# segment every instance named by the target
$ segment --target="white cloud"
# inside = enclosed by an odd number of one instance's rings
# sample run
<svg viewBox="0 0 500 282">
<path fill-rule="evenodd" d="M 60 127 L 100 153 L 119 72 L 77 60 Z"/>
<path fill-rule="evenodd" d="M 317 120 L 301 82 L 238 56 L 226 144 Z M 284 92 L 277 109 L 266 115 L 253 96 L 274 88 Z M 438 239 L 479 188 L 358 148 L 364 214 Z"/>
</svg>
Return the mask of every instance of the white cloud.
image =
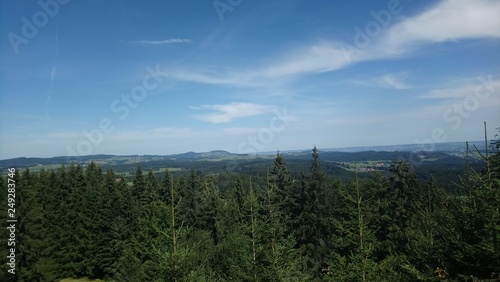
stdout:
<svg viewBox="0 0 500 282">
<path fill-rule="evenodd" d="M 419 98 L 432 99 L 463 99 L 469 96 L 490 97 L 495 96 L 491 94 L 496 93 L 496 97 L 500 91 L 500 79 L 493 80 L 491 74 L 489 77 L 481 76 L 477 78 L 473 79 L 468 79 L 468 82 L 460 85 L 446 88 L 440 88 L 431 90 L 423 95 L 419 96 Z"/>
<path fill-rule="evenodd" d="M 345 43 L 333 42 L 334 43 L 323 42 L 315 44 L 292 53 L 280 61 L 276 62 L 264 72 L 271 76 L 275 76 L 317 72 L 323 72 L 337 70 L 359 62 L 371 60 L 391 58 L 400 56 L 409 52 L 414 43 L 429 43 L 467 39 L 500 38 L 500 1 L 484 0 L 479 1 L 457 0 L 445 0 L 422 13 L 406 19 L 389 27 L 374 38 L 369 38 L 370 42 L 367 46 L 355 46 L 354 41 Z M 396 81 L 394 77 L 385 76 L 385 85 L 397 88 L 406 87 Z"/>
<path fill-rule="evenodd" d="M 490 0 L 473 1 L 463 0 L 445 0 L 426 11 L 395 24 L 384 31 L 376 38 L 370 38 L 370 44 L 362 48 L 344 43 L 332 42 L 334 43 L 322 42 L 295 52 L 267 69 L 266 74 L 273 76 L 337 70 L 358 62 L 379 59 L 396 57 L 409 52 L 413 43 L 429 43 L 467 39 L 500 38 L 500 1 Z M 384 78 L 387 85 L 398 87 L 404 86 L 393 81 L 393 77 L 388 76 Z"/>
<path fill-rule="evenodd" d="M 352 57 L 353 52 L 347 44 L 339 43 L 332 43 L 322 42 L 300 50 L 291 53 L 283 60 L 264 70 L 264 74 L 271 76 L 276 76 L 291 75 L 312 72 L 322 72 L 340 69 L 351 63 L 353 59 L 358 59 Z"/>
<path fill-rule="evenodd" d="M 431 43 L 469 39 L 500 38 L 500 1 L 492 0 L 480 0 L 476 1 L 462 0 L 443 0 L 420 13 L 404 18 L 397 23 L 397 17 L 393 15 L 391 25 L 381 28 L 380 34 L 370 39 L 366 46 L 355 46 L 354 31 L 352 40 L 344 42 L 333 40 L 325 40 L 312 43 L 291 51 L 278 58 L 269 60 L 265 66 L 245 69 L 223 68 L 209 69 L 205 71 L 183 69 L 171 71 L 173 79 L 210 84 L 225 85 L 239 87 L 252 87 L 280 85 L 285 85 L 297 76 L 339 70 L 364 61 L 391 59 L 410 54 L 417 46 L 422 47 Z M 411 87 L 404 83 L 404 78 L 389 74 L 378 78 L 378 85 L 398 89 L 405 89 Z M 377 21 L 373 18 L 363 24 Z M 359 25 L 362 31 L 365 25 Z"/>
<path fill-rule="evenodd" d="M 159 40 L 138 40 L 132 41 L 130 42 L 134 44 L 145 45 L 162 45 L 169 44 L 188 43 L 192 43 L 192 41 L 191 39 L 179 38 L 169 38 L 171 39 Z"/>
<path fill-rule="evenodd" d="M 176 79 L 184 81 L 189 81 L 207 84 L 220 85 L 248 86 L 251 86 L 253 83 L 251 78 L 249 74 L 245 74 L 241 71 L 236 70 L 228 71 L 215 70 L 208 72 L 209 71 L 204 72 L 184 70 L 177 70 L 171 72 L 171 76 Z"/>
<path fill-rule="evenodd" d="M 462 0 L 446 0 L 440 2 L 428 10 L 418 15 L 406 19 L 390 28 L 383 38 L 381 42 L 388 52 L 393 51 L 400 51 L 413 43 L 420 42 L 439 42 L 479 38 L 500 38 L 500 1 L 492 0 L 480 0 L 476 1 Z"/>
<path fill-rule="evenodd" d="M 220 105 L 202 105 L 201 108 L 208 109 L 216 112 L 196 116 L 201 120 L 212 123 L 222 123 L 229 122 L 235 119 L 244 117 L 255 116 L 268 112 L 269 112 L 276 107 L 264 105 L 252 103 L 232 102 L 232 103 Z"/>
<path fill-rule="evenodd" d="M 405 83 L 404 80 L 405 76 L 399 76 L 399 77 L 392 74 L 387 74 L 380 77 L 376 78 L 377 83 L 381 86 L 384 87 L 398 89 L 407 89 L 411 87 Z"/>
<path fill-rule="evenodd" d="M 378 77 L 361 80 L 353 80 L 353 84 L 357 86 L 370 87 L 380 87 L 396 89 L 400 90 L 412 88 L 412 86 L 408 85 L 405 81 L 407 77 L 407 72 L 395 74 L 390 73 Z"/>
</svg>

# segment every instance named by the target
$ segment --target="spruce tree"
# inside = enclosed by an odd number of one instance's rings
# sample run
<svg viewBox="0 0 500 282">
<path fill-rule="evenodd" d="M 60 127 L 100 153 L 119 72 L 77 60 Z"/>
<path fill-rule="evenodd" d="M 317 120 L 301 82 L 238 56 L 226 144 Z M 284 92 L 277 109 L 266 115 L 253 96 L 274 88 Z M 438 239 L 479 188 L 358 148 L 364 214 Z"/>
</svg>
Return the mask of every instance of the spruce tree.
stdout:
<svg viewBox="0 0 500 282">
<path fill-rule="evenodd" d="M 389 179 L 389 187 L 388 196 L 390 201 L 389 205 L 390 213 L 392 221 L 388 231 L 389 240 L 393 243 L 393 248 L 389 249 L 391 251 L 396 251 L 403 255 L 408 254 L 409 234 L 409 230 L 412 220 L 417 214 L 418 210 L 417 205 L 420 201 L 420 188 L 415 174 L 408 162 L 402 161 L 394 161 L 390 169 L 391 173 L 392 173 Z"/>
<path fill-rule="evenodd" d="M 204 181 L 203 187 L 201 193 L 201 200 L 198 207 L 198 219 L 200 223 L 197 225 L 202 229 L 207 230 L 210 234 L 210 236 L 214 245 L 217 245 L 219 242 L 221 234 L 220 212 L 221 198 L 220 193 L 213 179 L 208 179 Z"/>
<path fill-rule="evenodd" d="M 291 212 L 287 209 L 289 209 L 290 200 L 292 192 L 292 176 L 289 170 L 286 165 L 285 160 L 278 152 L 273 163 L 271 170 L 269 174 L 268 181 L 272 188 L 273 189 L 271 201 L 275 204 L 279 204 L 279 209 L 286 213 Z"/>
<path fill-rule="evenodd" d="M 90 220 L 89 215 L 83 206 L 85 191 L 87 185 L 84 172 L 81 165 L 71 165 L 68 172 L 67 178 L 69 183 L 68 188 L 68 194 L 65 200 L 65 214 L 62 215 L 62 223 L 64 227 L 61 231 L 61 249 L 58 253 L 58 260 L 61 264 L 61 273 L 66 277 L 86 277 L 89 273 L 89 266 L 86 255 L 88 252 L 88 244 L 92 244 L 90 237 L 91 230 L 87 230 L 87 225 Z"/>
<path fill-rule="evenodd" d="M 16 195 L 18 202 L 17 214 L 18 218 L 18 248 L 19 252 L 18 261 L 18 278 L 22 281 L 42 281 L 43 277 L 43 258 L 42 254 L 45 248 L 47 242 L 43 239 L 46 234 L 45 225 L 45 221 L 43 217 L 44 213 L 41 201 L 41 189 L 38 177 L 26 169 L 22 174 L 17 186 Z"/>
<path fill-rule="evenodd" d="M 109 237 L 108 229 L 101 230 L 104 210 L 101 203 L 103 186 L 103 176 L 101 168 L 92 161 L 86 168 L 84 177 L 85 177 L 86 184 L 81 191 L 75 191 L 76 193 L 81 194 L 81 202 L 78 209 L 82 218 L 82 228 L 83 232 L 80 233 L 80 241 L 83 242 L 84 246 L 81 250 L 84 260 L 85 273 L 82 277 L 101 278 L 104 276 L 104 271 L 100 265 L 101 263 L 98 256 L 96 256 L 100 249 L 98 242 L 102 237 Z"/>
<path fill-rule="evenodd" d="M 300 182 L 300 194 L 297 200 L 298 206 L 296 209 L 298 213 L 292 224 L 294 227 L 297 244 L 305 260 L 304 269 L 310 271 L 314 277 L 320 278 L 321 274 L 321 270 L 325 265 L 325 259 L 330 250 L 331 220 L 331 207 L 329 206 L 330 194 L 327 188 L 327 179 L 319 161 L 319 154 L 317 148 L 313 147 L 312 154 L 311 171 L 308 176 L 302 175 Z"/>
<path fill-rule="evenodd" d="M 95 220 L 96 232 L 93 240 L 95 241 L 96 247 L 93 254 L 94 260 L 94 277 L 101 279 L 114 276 L 116 270 L 114 266 L 115 261 L 122 256 L 122 238 L 115 233 L 113 228 L 118 221 L 122 224 L 121 210 L 119 204 L 119 196 L 116 187 L 117 180 L 113 170 L 109 169 L 102 179 L 101 189 L 98 194 L 98 201 L 97 201 L 99 213 Z"/>
<path fill-rule="evenodd" d="M 286 181 L 289 185 L 283 185 L 285 181 L 279 181 L 279 179 L 283 180 L 287 178 L 288 171 L 282 159 L 275 163 L 274 169 L 278 164 L 280 168 L 272 171 L 276 172 L 268 177 L 267 194 L 267 201 L 264 205 L 265 215 L 268 219 L 263 222 L 264 226 L 262 233 L 263 243 L 266 247 L 264 249 L 264 268 L 262 272 L 262 280 L 267 281 L 305 281 L 311 278 L 300 271 L 300 264 L 298 260 L 299 254 L 295 248 L 296 243 L 292 234 L 288 230 L 289 217 L 283 211 L 284 202 L 288 201 L 286 195 L 289 191 L 277 188 L 280 184 L 287 189 L 291 189 L 291 181 Z M 277 159 L 282 157 L 277 155 Z M 279 171 L 284 172 L 282 175 Z"/>
<path fill-rule="evenodd" d="M 447 258 L 449 267 L 448 271 L 451 277 L 455 277 L 459 272 L 461 277 L 470 276 L 481 278 L 491 278 L 500 273 L 500 257 L 498 249 L 498 239 L 500 235 L 500 216 L 499 212 L 500 200 L 500 181 L 496 178 L 496 174 L 499 170 L 495 161 L 498 156 L 498 151 L 491 155 L 488 152 L 482 153 L 476 148 L 475 154 L 478 158 L 482 158 L 485 162 L 485 168 L 481 171 L 469 171 L 462 182 L 461 187 L 465 196 L 453 200 L 455 209 L 452 209 L 455 221 L 453 226 L 457 234 L 450 238 L 449 256 Z"/>
<path fill-rule="evenodd" d="M 411 229 L 409 246 L 410 246 L 409 260 L 415 268 L 424 277 L 431 279 L 436 276 L 435 269 L 443 269 L 446 267 L 444 262 L 446 255 L 447 239 L 451 225 L 448 210 L 448 204 L 449 196 L 440 188 L 436 184 L 433 176 L 430 176 L 426 189 L 422 189 L 421 201 L 417 202 L 417 216 L 413 217 L 411 224 Z"/>
</svg>

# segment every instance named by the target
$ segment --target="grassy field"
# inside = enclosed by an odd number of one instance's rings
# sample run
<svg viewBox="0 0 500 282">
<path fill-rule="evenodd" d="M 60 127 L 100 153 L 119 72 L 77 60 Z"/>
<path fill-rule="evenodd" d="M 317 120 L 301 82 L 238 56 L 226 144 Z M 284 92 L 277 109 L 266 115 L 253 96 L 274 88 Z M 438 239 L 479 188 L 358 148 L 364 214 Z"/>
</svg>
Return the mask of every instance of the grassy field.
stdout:
<svg viewBox="0 0 500 282">
<path fill-rule="evenodd" d="M 40 165 L 28 167 L 31 172 L 38 172 L 42 170 L 50 171 L 51 170 L 55 170 L 61 167 L 61 164 L 54 164 L 50 165 Z"/>
<path fill-rule="evenodd" d="M 99 280 L 101 279 L 95 280 L 90 280 L 86 278 L 81 278 L 77 279 L 71 278 L 66 278 L 59 281 L 60 282 L 106 282 L 103 280 Z"/>
<path fill-rule="evenodd" d="M 367 172 L 374 171 L 380 171 L 385 169 L 389 167 L 392 161 L 388 160 L 376 160 L 374 161 L 370 161 L 348 162 L 341 162 L 340 165 L 343 168 L 349 171 Z"/>
</svg>

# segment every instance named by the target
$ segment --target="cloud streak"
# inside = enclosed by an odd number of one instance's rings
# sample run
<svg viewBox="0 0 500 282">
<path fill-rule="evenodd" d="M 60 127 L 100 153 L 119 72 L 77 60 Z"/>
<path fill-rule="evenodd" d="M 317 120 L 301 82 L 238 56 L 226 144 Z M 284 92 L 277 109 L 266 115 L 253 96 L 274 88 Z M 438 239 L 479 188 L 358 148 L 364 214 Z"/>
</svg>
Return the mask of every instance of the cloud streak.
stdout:
<svg viewBox="0 0 500 282">
<path fill-rule="evenodd" d="M 380 87 L 400 90 L 413 88 L 405 82 L 407 75 L 404 71 L 403 73 L 395 74 L 390 73 L 378 77 L 365 79 L 366 80 L 356 80 L 352 83 L 357 86 L 368 87 Z"/>
<path fill-rule="evenodd" d="M 232 102 L 232 103 L 217 105 L 203 105 L 198 108 L 205 109 L 215 111 L 207 114 L 198 115 L 196 116 L 198 119 L 206 122 L 218 124 L 219 123 L 226 123 L 234 120 L 239 118 L 255 116 L 272 111 L 275 107 L 271 106 L 252 103 Z M 191 107 L 191 109 L 195 109 L 197 107 Z"/>
<path fill-rule="evenodd" d="M 388 49 L 394 51 L 398 50 L 400 51 L 417 42 L 425 42 L 430 43 L 450 41 L 465 39 L 490 38 L 500 38 L 500 5 L 500 1 L 488 0 L 473 1 L 461 0 L 447 0 L 441 2 L 430 9 L 420 14 L 405 20 L 391 27 L 385 35 L 382 41 Z"/>
<path fill-rule="evenodd" d="M 290 51 L 279 59 L 271 60 L 267 66 L 244 70 L 237 70 L 229 74 L 225 73 L 201 73 L 194 71 L 181 71 L 174 77 L 179 80 L 192 81 L 207 84 L 220 84 L 238 86 L 260 85 L 274 82 L 277 78 L 291 77 L 339 70 L 361 62 L 377 60 L 392 59 L 411 54 L 418 48 L 423 48 L 427 45 L 441 42 L 474 39 L 500 38 L 500 1 L 488 0 L 469 1 L 465 0 L 446 0 L 440 2 L 421 13 L 411 16 L 382 29 L 379 35 L 370 39 L 370 43 L 366 46 L 356 46 L 354 38 L 351 43 L 332 40 L 324 40 Z M 397 89 L 404 89 L 409 87 L 394 76 L 388 75 L 380 78 L 381 86 L 389 87 Z"/>
<path fill-rule="evenodd" d="M 314 44 L 307 48 L 293 52 L 288 56 L 269 67 L 263 72 L 270 76 L 295 75 L 308 73 L 332 71 L 341 69 L 353 64 L 365 61 L 396 58 L 409 53 L 416 49 L 418 44 L 423 45 L 432 43 L 467 39 L 500 38 L 500 11 L 500 2 L 489 0 L 476 1 L 458 0 L 445 0 L 422 13 L 405 19 L 381 31 L 380 35 L 370 39 L 370 43 L 366 46 L 355 46 L 348 42 L 331 42 L 325 41 Z M 396 84 L 389 75 L 386 79 L 386 84 L 397 88 L 403 86 Z"/>
<path fill-rule="evenodd" d="M 411 88 L 411 87 L 404 82 L 404 77 L 398 77 L 392 74 L 387 74 L 380 77 L 376 78 L 376 82 L 382 87 L 397 89 L 401 90 Z"/>
<path fill-rule="evenodd" d="M 54 52 L 52 66 L 50 78 L 50 84 L 46 94 L 46 99 L 44 103 L 45 109 L 45 117 L 46 115 L 45 127 L 48 128 L 49 126 L 50 117 L 48 107 L 49 103 L 51 99 L 51 95 L 53 90 L 54 81 L 56 72 L 56 60 L 58 55 L 59 29 L 59 22 L 58 20 L 56 30 Z"/>
<path fill-rule="evenodd" d="M 424 94 L 419 96 L 419 98 L 426 99 L 435 99 L 450 100 L 463 99 L 469 96 L 474 95 L 483 95 L 483 92 L 488 91 L 494 93 L 500 90 L 500 79 L 485 79 L 481 81 L 477 79 L 468 79 L 474 82 L 463 83 L 465 84 L 452 87 L 435 89 L 431 90 Z M 494 99 L 499 96 L 495 95 L 496 96 L 489 97 Z"/>
<path fill-rule="evenodd" d="M 180 38 L 169 38 L 171 39 L 159 40 L 139 40 L 131 41 L 132 44 L 145 45 L 164 45 L 173 44 L 186 43 L 190 43 L 194 42 L 190 39 Z"/>
</svg>

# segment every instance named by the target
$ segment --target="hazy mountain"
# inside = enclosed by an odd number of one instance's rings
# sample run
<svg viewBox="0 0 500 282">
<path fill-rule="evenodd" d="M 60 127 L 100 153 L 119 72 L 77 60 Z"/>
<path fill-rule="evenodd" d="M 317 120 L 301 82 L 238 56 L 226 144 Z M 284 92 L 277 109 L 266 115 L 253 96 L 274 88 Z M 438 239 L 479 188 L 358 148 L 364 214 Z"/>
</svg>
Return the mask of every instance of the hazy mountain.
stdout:
<svg viewBox="0 0 500 282">
<path fill-rule="evenodd" d="M 167 155 L 134 155 L 122 156 L 102 154 L 98 155 L 80 156 L 60 156 L 48 158 L 28 158 L 24 157 L 2 160 L 0 160 L 0 168 L 15 167 L 28 167 L 40 165 L 47 165 L 68 164 L 73 162 L 84 163 L 91 161 L 113 161 L 113 163 L 121 163 L 128 162 L 137 163 L 155 160 L 197 160 L 201 159 L 212 160 L 217 160 L 227 158 L 245 157 L 249 155 L 243 154 L 237 154 L 222 150 L 214 150 L 207 152 L 195 152 L 191 151 L 186 153 Z M 413 144 L 378 146 L 353 147 L 343 148 L 319 148 L 319 152 L 323 152 L 323 157 L 329 157 L 330 154 L 336 154 L 336 158 L 343 158 L 366 160 L 382 158 L 391 158 L 396 159 L 403 158 L 407 158 L 409 154 L 419 152 L 431 153 L 434 152 L 443 152 L 452 155 L 461 157 L 465 155 L 466 147 L 465 142 L 446 142 L 448 143 L 424 144 Z M 288 150 L 280 151 L 280 153 L 288 157 L 301 159 L 310 157 L 311 148 L 301 150 Z M 483 153 L 485 146 L 484 141 L 474 141 L 469 143 L 470 150 L 474 150 L 474 145 Z M 257 153 L 256 155 L 273 155 L 278 152 L 275 151 Z M 350 153 L 363 153 L 346 156 Z"/>
</svg>

